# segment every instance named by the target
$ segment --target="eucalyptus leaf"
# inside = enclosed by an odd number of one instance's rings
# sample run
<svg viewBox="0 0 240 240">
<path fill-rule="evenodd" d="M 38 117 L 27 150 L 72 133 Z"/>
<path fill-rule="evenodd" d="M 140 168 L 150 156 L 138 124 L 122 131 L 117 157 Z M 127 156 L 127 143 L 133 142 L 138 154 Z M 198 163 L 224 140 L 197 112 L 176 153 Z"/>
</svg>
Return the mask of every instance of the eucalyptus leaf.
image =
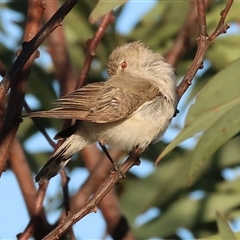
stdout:
<svg viewBox="0 0 240 240">
<path fill-rule="evenodd" d="M 196 200 L 186 197 L 177 200 L 159 217 L 156 218 L 138 228 L 133 229 L 136 234 L 136 239 L 144 239 L 155 236 L 163 238 L 173 235 L 179 226 L 186 228 L 193 228 L 194 226 L 198 226 L 204 223 L 210 222 L 215 220 L 215 216 L 216 210 L 226 211 L 239 205 L 239 194 L 210 194 L 203 199 Z"/>
<path fill-rule="evenodd" d="M 240 63 L 240 58 L 230 64 L 224 69 L 215 75 L 202 89 L 196 98 L 195 103 L 191 107 L 187 115 L 184 128 L 180 132 L 177 136 L 164 150 L 159 156 L 156 163 L 180 143 L 185 140 L 193 136 L 198 133 L 207 129 L 213 125 L 220 117 L 233 108 L 240 105 L 240 73 L 239 69 Z"/>
<path fill-rule="evenodd" d="M 92 23 L 92 24 L 96 22 L 106 14 L 115 8 L 120 6 L 126 2 L 128 0 L 119 0 L 115 1 L 109 0 L 99 0 L 95 7 L 91 13 L 89 19 L 90 23 Z"/>
<path fill-rule="evenodd" d="M 223 240 L 227 240 L 232 239 L 232 240 L 236 239 L 236 238 L 227 221 L 223 215 L 218 211 L 217 212 L 217 218 L 216 216 L 217 221 L 217 225 L 220 232 L 221 239 Z"/>
<path fill-rule="evenodd" d="M 208 129 L 204 132 L 193 153 L 192 161 L 190 165 L 189 176 L 189 182 L 192 182 L 196 174 L 196 173 L 209 158 L 217 149 L 230 139 L 237 133 L 240 131 L 240 103 L 234 107 L 222 116 Z"/>
</svg>

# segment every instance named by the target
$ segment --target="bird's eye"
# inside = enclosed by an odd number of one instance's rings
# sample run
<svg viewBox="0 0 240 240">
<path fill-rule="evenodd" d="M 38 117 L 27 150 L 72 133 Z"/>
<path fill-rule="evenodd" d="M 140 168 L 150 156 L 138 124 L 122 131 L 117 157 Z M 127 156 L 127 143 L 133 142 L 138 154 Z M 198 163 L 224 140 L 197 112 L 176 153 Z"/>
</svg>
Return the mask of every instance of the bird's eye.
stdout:
<svg viewBox="0 0 240 240">
<path fill-rule="evenodd" d="M 127 62 L 125 61 L 124 60 L 121 64 L 121 69 L 124 70 L 127 68 Z"/>
</svg>

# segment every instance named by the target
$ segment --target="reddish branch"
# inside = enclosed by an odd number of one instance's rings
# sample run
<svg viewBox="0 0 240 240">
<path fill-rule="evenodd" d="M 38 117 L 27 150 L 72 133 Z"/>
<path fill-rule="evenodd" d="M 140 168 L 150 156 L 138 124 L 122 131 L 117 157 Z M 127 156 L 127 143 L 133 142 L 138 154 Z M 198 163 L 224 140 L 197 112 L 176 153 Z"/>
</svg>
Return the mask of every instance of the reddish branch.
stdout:
<svg viewBox="0 0 240 240">
<path fill-rule="evenodd" d="M 47 40 L 47 49 L 52 58 L 53 63 L 54 65 L 55 73 L 56 77 L 60 84 L 61 88 L 61 95 L 65 95 L 71 92 L 75 89 L 76 84 L 76 80 L 70 58 L 69 53 L 67 48 L 67 44 L 66 39 L 64 33 L 64 27 L 56 29 L 52 34 L 51 34 Z M 46 22 L 48 21 L 53 14 L 57 11 L 58 7 L 58 1 L 56 0 L 52 0 L 54 1 L 47 1 L 46 4 L 46 8 L 44 12 L 44 17 Z"/>
<path fill-rule="evenodd" d="M 232 0 L 229 0 L 226 5 L 225 9 L 221 12 L 221 17 L 218 25 L 213 33 L 209 36 L 208 37 L 207 30 L 206 22 L 205 7 L 205 1 L 203 0 L 198 0 L 197 2 L 198 18 L 199 35 L 197 39 L 196 38 L 198 48 L 194 59 L 187 73 L 177 88 L 178 98 L 180 100 L 182 96 L 186 91 L 191 84 L 192 81 L 197 72 L 200 68 L 202 68 L 204 57 L 206 51 L 215 39 L 221 34 L 226 33 L 227 29 L 230 27 L 229 25 L 224 23 L 226 17 L 233 2 Z"/>
<path fill-rule="evenodd" d="M 7 155 L 18 128 L 21 121 L 20 117 L 23 104 L 24 97 L 26 88 L 26 83 L 30 73 L 31 67 L 35 59 L 38 55 L 37 50 L 28 60 L 23 69 L 18 72 L 18 77 L 16 80 L 15 84 L 13 84 L 11 89 L 9 99 L 5 116 L 0 134 L 0 174 L 3 170 L 6 162 Z M 43 10 L 42 1 L 29 1 L 28 22 L 26 28 L 24 37 L 24 41 L 29 41 L 32 37 L 32 36 L 36 34 L 40 21 Z M 6 85 L 10 86 L 10 81 L 7 81 Z M 3 84 L 6 78 L 2 82 Z M 9 89 L 5 89 L 6 91 Z M 4 75 L 7 76 L 8 74 Z"/>
<path fill-rule="evenodd" d="M 41 238 L 52 228 L 51 225 L 49 225 L 46 219 L 45 215 L 43 211 L 43 203 L 45 196 L 46 191 L 48 184 L 48 183 L 46 180 L 45 182 L 41 182 L 39 189 L 38 188 L 35 204 L 35 208 L 30 220 L 27 226 L 22 234 L 21 233 L 18 239 L 21 240 L 26 240 L 30 238 L 33 234 L 37 236 L 37 238 Z"/>
<path fill-rule="evenodd" d="M 79 212 L 78 212 L 74 214 L 70 212 L 68 216 L 56 227 L 53 231 L 43 238 L 45 240 L 50 240 L 57 239 L 61 236 L 67 231 L 69 227 L 81 219 L 88 214 L 92 212 L 96 212 L 98 203 L 102 200 L 109 191 L 114 187 L 116 183 L 120 182 L 122 178 L 122 174 L 117 173 L 114 169 L 102 185 L 100 189 L 86 202 Z M 137 149 L 135 152 L 130 155 L 127 159 L 119 168 L 122 173 L 125 174 L 132 166 L 141 164 L 140 163 L 139 158 L 140 153 L 141 155 L 141 150 Z"/>
<path fill-rule="evenodd" d="M 21 189 L 21 191 L 25 200 L 29 214 L 30 215 L 34 214 L 35 208 L 35 204 L 37 193 L 36 189 L 32 180 L 32 173 L 26 161 L 24 153 L 18 140 L 16 139 L 15 139 L 12 146 L 11 150 L 9 154 L 10 167 L 15 174 L 16 178 L 17 176 L 18 183 Z"/>
<path fill-rule="evenodd" d="M 41 235 L 39 234 L 38 236 L 43 236 L 49 231 L 51 227 L 47 221 L 42 207 L 42 203 L 45 195 L 45 190 L 43 185 L 40 191 L 37 192 L 32 179 L 32 173 L 28 165 L 21 146 L 18 140 L 15 137 L 9 156 L 10 166 L 16 177 L 17 177 L 18 183 L 21 189 L 30 217 L 31 215 L 31 220 L 24 232 L 18 235 L 18 239 L 28 239 L 33 233 L 37 225 L 41 231 Z"/>
<path fill-rule="evenodd" d="M 109 25 L 110 24 L 114 21 L 114 17 L 112 12 L 107 13 L 102 19 L 101 23 L 97 31 L 93 37 L 93 38 L 89 40 L 86 42 L 87 46 L 87 50 L 85 59 L 80 76 L 78 80 L 77 87 L 75 88 L 80 88 L 83 84 L 88 73 L 91 65 L 92 60 L 95 55 L 96 49 L 101 38 L 103 37 L 106 30 Z"/>
</svg>

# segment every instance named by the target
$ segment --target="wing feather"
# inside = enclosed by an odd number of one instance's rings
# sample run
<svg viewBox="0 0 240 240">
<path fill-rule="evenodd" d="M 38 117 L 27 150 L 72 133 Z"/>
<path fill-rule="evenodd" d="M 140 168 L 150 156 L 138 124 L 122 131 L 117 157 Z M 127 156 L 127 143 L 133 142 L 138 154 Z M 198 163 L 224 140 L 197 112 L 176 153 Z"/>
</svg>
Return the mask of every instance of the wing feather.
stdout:
<svg viewBox="0 0 240 240">
<path fill-rule="evenodd" d="M 56 100 L 57 108 L 47 111 L 32 112 L 27 116 L 34 117 L 58 118 L 65 119 L 73 119 L 101 123 L 113 122 L 127 117 L 141 106 L 145 102 L 151 100 L 159 94 L 159 90 L 149 83 L 144 79 L 135 79 L 129 76 L 124 76 L 123 78 L 118 80 L 113 77 L 109 81 L 89 84 L 71 93 Z M 124 86 L 126 83 L 128 87 Z"/>
</svg>

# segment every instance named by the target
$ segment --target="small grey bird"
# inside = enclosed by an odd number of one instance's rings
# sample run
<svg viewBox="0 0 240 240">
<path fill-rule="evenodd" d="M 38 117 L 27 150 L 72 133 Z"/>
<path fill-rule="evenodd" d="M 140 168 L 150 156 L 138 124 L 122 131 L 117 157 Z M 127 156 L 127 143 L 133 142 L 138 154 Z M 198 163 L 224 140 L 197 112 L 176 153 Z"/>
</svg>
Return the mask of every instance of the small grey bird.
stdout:
<svg viewBox="0 0 240 240">
<path fill-rule="evenodd" d="M 145 46 L 142 42 L 136 41 L 116 48 L 110 55 L 107 71 L 109 75 L 109 79 L 103 82 L 91 83 L 67 95 L 60 98 L 55 101 L 58 107 L 48 111 L 31 112 L 28 116 L 33 117 L 39 117 L 81 120 L 71 127 L 57 134 L 55 138 L 67 138 L 63 144 L 56 150 L 48 161 L 35 178 L 36 182 L 42 179 L 49 179 L 56 175 L 69 161 L 74 153 L 78 152 L 86 146 L 97 141 L 103 145 L 107 144 L 120 150 L 130 151 L 137 147 L 145 150 L 151 142 L 158 141 L 169 125 L 175 112 L 177 102 L 175 76 L 173 69 L 163 58 L 160 54 L 154 52 Z"/>
</svg>

